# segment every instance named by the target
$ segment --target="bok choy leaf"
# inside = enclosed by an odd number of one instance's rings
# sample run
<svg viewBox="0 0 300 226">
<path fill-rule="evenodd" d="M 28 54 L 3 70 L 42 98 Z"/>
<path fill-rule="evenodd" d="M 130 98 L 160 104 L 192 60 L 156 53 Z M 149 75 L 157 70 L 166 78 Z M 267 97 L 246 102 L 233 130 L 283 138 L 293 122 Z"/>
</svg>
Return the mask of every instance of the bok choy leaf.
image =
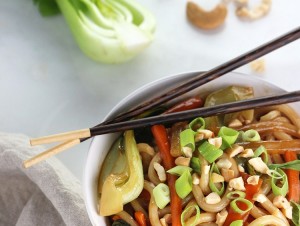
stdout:
<svg viewBox="0 0 300 226">
<path fill-rule="evenodd" d="M 57 5 L 64 16 L 77 43 L 80 48 L 87 56 L 96 61 L 106 63 L 119 63 L 127 61 L 133 58 L 146 48 L 152 42 L 156 24 L 154 17 L 150 12 L 133 0 L 56 0 Z M 53 14 L 50 10 L 54 10 L 55 6 L 47 3 L 50 0 L 34 0 L 38 5 L 42 15 Z"/>
<path fill-rule="evenodd" d="M 142 162 L 136 143 L 134 136 L 134 132 L 131 130 L 124 133 L 124 140 L 125 152 L 127 167 L 125 167 L 124 172 L 117 173 L 113 173 L 107 176 L 103 183 L 99 205 L 99 212 L 101 216 L 106 216 L 110 215 L 115 214 L 123 210 L 123 206 L 128 203 L 137 198 L 141 192 L 143 188 L 144 180 Z M 127 175 L 125 180 L 123 180 L 125 174 Z"/>
</svg>

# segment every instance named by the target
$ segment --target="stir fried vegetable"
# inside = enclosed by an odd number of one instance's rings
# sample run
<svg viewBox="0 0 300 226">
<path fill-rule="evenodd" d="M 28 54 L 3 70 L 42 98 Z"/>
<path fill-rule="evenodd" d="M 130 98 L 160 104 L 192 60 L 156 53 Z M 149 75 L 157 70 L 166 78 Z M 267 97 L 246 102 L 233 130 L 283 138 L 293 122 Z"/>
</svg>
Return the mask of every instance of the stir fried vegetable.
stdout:
<svg viewBox="0 0 300 226">
<path fill-rule="evenodd" d="M 216 127 L 211 128 L 210 119 L 206 120 L 200 117 L 190 121 L 181 122 L 171 125 L 156 125 L 151 127 L 150 143 L 144 145 L 152 146 L 151 158 L 147 161 L 142 155 L 144 167 L 144 184 L 148 197 L 141 193 L 138 198 L 125 206 L 139 225 L 145 225 L 147 221 L 154 225 L 199 225 L 203 223 L 227 226 L 251 225 L 291 225 L 299 226 L 300 218 L 299 195 L 300 189 L 299 180 L 300 162 L 298 156 L 300 140 L 292 137 L 299 138 L 296 125 L 289 124 L 288 119 L 276 118 L 269 122 L 266 115 L 262 116 L 256 112 L 240 112 L 231 118 L 238 117 L 242 125 L 223 125 L 224 121 Z M 130 177 L 125 172 L 126 167 L 120 165 L 120 168 L 110 167 L 101 174 L 107 175 L 108 184 L 112 174 L 106 172 L 120 172 L 113 183 L 121 185 L 122 181 Z M 117 163 L 122 157 L 122 140 L 114 146 L 115 151 L 107 155 L 107 162 L 115 161 Z M 245 88 L 231 87 L 229 99 L 241 92 L 244 99 L 252 90 Z M 295 131 L 288 135 L 291 139 L 280 139 L 280 135 L 291 130 Z M 223 96 L 212 93 L 210 101 L 217 97 L 223 99 L 213 101 L 224 101 Z M 281 125 L 272 131 L 271 125 Z M 268 126 L 267 132 L 263 128 L 264 124 Z M 118 193 L 111 189 L 111 194 L 115 192 L 116 198 Z M 125 221 L 132 222 L 124 216 Z M 171 143 L 175 151 L 171 151 Z M 269 138 L 271 132 L 274 137 Z M 105 191 L 105 182 L 102 189 Z M 264 121 L 259 121 L 260 117 Z"/>
<path fill-rule="evenodd" d="M 107 63 L 121 63 L 129 60 L 138 54 L 148 46 L 152 41 L 155 28 L 155 20 L 151 13 L 133 0 L 55 0 L 34 0 L 39 7 L 40 12 L 44 15 L 51 15 L 57 13 L 59 7 L 66 20 L 70 28 L 79 47 L 87 56 L 96 61 Z"/>
<path fill-rule="evenodd" d="M 105 180 L 103 184 L 100 202 L 99 207 L 101 215 L 105 216 L 114 214 L 119 212 L 123 210 L 123 205 L 137 198 L 141 192 L 143 188 L 144 179 L 143 174 L 142 162 L 136 144 L 133 131 L 126 131 L 124 135 L 124 141 L 125 151 L 127 166 L 125 172 L 121 172 L 129 175 L 125 180 L 120 181 L 120 174 L 110 174 Z"/>
</svg>

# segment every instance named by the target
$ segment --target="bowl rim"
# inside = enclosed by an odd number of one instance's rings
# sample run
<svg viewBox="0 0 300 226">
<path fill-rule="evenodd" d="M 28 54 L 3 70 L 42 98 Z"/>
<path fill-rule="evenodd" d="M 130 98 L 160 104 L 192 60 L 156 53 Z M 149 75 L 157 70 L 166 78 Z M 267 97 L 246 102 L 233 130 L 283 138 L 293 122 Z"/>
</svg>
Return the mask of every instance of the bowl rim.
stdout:
<svg viewBox="0 0 300 226">
<path fill-rule="evenodd" d="M 170 82 L 174 82 L 174 86 L 180 82 L 185 76 L 189 78 L 204 72 L 202 71 L 192 71 L 190 72 L 185 72 L 171 75 L 160 78 L 148 83 L 147 83 L 136 89 L 120 100 L 106 115 L 103 120 L 104 121 L 113 117 L 120 113 L 128 102 L 136 102 L 137 95 L 145 96 L 145 95 L 149 90 L 153 89 L 157 86 L 167 83 L 169 90 Z M 87 212 L 91 222 L 94 225 L 99 225 L 95 220 L 93 214 L 94 214 L 91 210 L 91 204 L 88 195 L 91 191 L 90 190 L 90 183 L 88 179 L 91 167 L 89 165 L 90 160 L 91 162 L 93 150 L 99 140 L 97 137 L 94 137 L 90 143 L 85 163 L 83 171 L 83 192 L 84 200 Z M 242 81 L 244 84 L 248 79 L 248 81 L 261 82 L 262 86 L 266 86 L 273 92 L 286 92 L 285 90 L 268 81 L 264 80 L 263 78 L 243 73 L 235 72 L 229 72 L 220 78 L 215 80 L 226 79 L 226 76 L 231 76 L 239 78 L 243 78 Z M 214 82 L 212 80 L 209 84 Z M 105 136 L 104 134 L 99 137 Z M 234 83 L 239 83 L 238 81 Z"/>
</svg>

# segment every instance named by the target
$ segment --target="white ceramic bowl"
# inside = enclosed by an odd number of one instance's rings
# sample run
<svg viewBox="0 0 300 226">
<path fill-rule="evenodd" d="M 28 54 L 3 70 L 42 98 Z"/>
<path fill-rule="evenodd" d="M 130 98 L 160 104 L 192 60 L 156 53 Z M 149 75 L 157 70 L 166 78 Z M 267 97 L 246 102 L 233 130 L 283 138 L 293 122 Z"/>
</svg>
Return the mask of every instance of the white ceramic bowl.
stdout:
<svg viewBox="0 0 300 226">
<path fill-rule="evenodd" d="M 108 134 L 95 137 L 92 142 L 89 150 L 84 171 L 83 186 L 86 207 L 92 224 L 96 226 L 106 225 L 105 218 L 98 215 L 97 212 L 97 189 L 98 177 L 101 165 L 112 143 L 119 134 Z M 191 72 L 168 77 L 156 81 L 144 86 L 132 93 L 121 101 L 107 116 L 105 119 L 110 119 L 117 115 L 118 113 L 123 112 L 138 104 L 167 90 L 175 86 L 200 73 L 201 72 Z M 283 93 L 284 90 L 254 76 L 235 73 L 229 73 L 213 81 L 192 92 L 205 93 L 230 85 L 241 85 L 254 87 L 255 96 L 259 96 Z M 181 98 L 192 95 L 192 93 L 182 96 Z"/>
</svg>

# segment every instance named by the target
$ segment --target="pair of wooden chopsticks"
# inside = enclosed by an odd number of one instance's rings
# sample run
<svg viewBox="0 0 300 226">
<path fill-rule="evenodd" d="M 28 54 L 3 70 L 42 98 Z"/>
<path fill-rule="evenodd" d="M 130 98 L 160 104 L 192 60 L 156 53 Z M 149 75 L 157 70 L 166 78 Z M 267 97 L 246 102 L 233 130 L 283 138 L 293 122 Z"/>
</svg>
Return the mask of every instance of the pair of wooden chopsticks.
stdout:
<svg viewBox="0 0 300 226">
<path fill-rule="evenodd" d="M 160 105 L 170 100 L 190 91 L 231 71 L 260 57 L 290 43 L 300 38 L 300 27 L 295 29 L 277 38 L 254 49 L 223 64 L 195 77 L 175 88 L 168 91 L 164 94 L 142 104 L 126 112 L 119 115 L 112 120 L 106 121 L 92 128 L 74 131 L 33 139 L 30 141 L 31 145 L 36 145 L 61 141 L 65 142 L 48 150 L 24 162 L 24 167 L 27 168 L 41 161 L 84 141 L 89 138 L 101 134 L 122 131 L 139 127 L 163 123 L 167 123 L 190 119 L 197 116 L 206 117 L 214 115 L 240 111 L 247 109 L 299 101 L 300 91 L 293 92 L 277 96 L 273 96 L 249 100 L 227 104 L 216 106 L 209 108 L 205 108 L 159 116 L 136 120 L 129 120 L 152 108 Z"/>
</svg>

